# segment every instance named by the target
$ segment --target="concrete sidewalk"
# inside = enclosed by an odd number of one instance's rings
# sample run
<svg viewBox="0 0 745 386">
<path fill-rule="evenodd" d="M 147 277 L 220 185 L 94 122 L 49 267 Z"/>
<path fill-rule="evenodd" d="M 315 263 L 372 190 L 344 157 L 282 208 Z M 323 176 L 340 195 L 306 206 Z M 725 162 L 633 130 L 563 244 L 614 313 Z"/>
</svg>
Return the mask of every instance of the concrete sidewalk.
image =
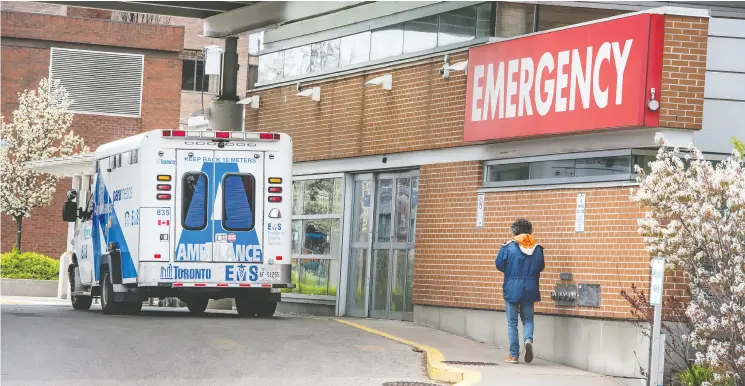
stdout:
<svg viewBox="0 0 745 386">
<path fill-rule="evenodd" d="M 540 385 L 563 386 L 615 386 L 624 384 L 616 379 L 558 364 L 541 360 L 537 358 L 530 364 L 525 364 L 521 356 L 519 364 L 508 364 L 503 361 L 508 355 L 508 349 L 474 341 L 470 339 L 454 335 L 427 327 L 408 322 L 372 319 L 341 318 L 342 320 L 350 322 L 422 345 L 438 349 L 444 356 L 447 364 L 453 367 L 481 373 L 481 380 L 480 385 L 516 385 L 527 386 Z M 460 364 L 451 362 L 483 362 L 488 365 L 478 366 Z"/>
</svg>

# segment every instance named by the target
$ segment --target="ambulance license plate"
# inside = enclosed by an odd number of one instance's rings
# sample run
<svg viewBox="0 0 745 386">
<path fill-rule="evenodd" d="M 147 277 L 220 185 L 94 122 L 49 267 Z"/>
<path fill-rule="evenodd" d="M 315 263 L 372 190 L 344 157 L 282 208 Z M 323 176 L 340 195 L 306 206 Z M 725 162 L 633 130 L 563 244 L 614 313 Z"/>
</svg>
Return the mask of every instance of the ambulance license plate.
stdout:
<svg viewBox="0 0 745 386">
<path fill-rule="evenodd" d="M 278 281 L 280 278 L 280 271 L 274 269 L 261 267 L 259 273 L 259 281 Z"/>
</svg>

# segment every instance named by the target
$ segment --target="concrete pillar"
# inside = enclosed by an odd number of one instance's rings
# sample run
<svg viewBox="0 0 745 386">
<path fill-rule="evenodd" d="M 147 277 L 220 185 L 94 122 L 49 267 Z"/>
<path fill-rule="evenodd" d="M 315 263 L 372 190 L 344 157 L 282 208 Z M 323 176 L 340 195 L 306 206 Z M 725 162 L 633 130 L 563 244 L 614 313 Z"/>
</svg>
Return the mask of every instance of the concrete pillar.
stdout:
<svg viewBox="0 0 745 386">
<path fill-rule="evenodd" d="M 208 116 L 210 130 L 217 131 L 241 131 L 243 126 L 243 116 L 244 106 L 236 104 L 240 99 L 237 93 L 238 69 L 237 37 L 226 38 L 223 56 L 222 81 L 221 93 L 211 102 L 210 109 Z"/>
</svg>

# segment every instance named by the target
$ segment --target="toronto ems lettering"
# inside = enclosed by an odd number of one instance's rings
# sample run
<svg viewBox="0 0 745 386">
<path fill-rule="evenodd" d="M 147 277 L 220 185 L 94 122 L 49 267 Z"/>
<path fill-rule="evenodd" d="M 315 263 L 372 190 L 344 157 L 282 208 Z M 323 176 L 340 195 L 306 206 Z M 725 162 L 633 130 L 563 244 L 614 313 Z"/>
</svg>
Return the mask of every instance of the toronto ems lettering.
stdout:
<svg viewBox="0 0 745 386">
<path fill-rule="evenodd" d="M 621 105 L 623 101 L 623 89 L 625 70 L 634 39 L 628 39 L 624 41 L 613 41 L 605 42 L 598 46 L 590 46 L 555 52 L 544 52 L 536 64 L 530 56 L 496 63 L 474 65 L 472 81 L 472 102 L 470 120 L 474 122 L 537 115 L 544 116 L 551 112 L 560 113 L 577 109 L 605 108 L 610 104 Z M 600 76 L 602 66 L 612 66 L 616 73 L 615 81 L 604 83 Z"/>
</svg>

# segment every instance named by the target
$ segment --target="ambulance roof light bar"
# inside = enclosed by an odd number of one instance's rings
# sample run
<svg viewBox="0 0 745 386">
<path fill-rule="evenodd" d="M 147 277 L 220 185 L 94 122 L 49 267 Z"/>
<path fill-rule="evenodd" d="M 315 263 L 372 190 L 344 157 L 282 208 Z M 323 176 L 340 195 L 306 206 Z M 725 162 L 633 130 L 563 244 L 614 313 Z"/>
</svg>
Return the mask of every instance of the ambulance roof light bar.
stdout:
<svg viewBox="0 0 745 386">
<path fill-rule="evenodd" d="M 281 136 L 279 133 L 264 133 L 220 131 L 196 131 L 174 130 L 162 130 L 162 136 L 169 138 L 173 137 L 196 138 L 234 139 L 258 140 L 265 141 L 275 141 L 280 140 Z"/>
</svg>

